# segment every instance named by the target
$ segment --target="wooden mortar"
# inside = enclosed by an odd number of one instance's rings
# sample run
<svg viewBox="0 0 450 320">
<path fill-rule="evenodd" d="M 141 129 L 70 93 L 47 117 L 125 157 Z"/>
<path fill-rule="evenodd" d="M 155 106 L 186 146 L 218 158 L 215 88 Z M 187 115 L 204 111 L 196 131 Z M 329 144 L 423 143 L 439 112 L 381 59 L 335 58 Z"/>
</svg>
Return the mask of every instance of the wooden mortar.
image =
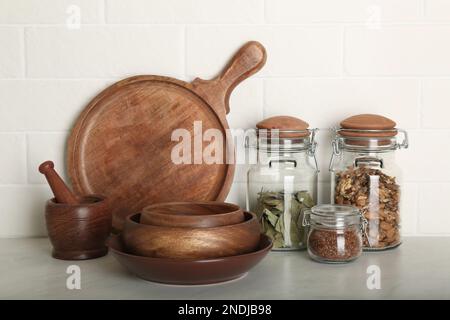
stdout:
<svg viewBox="0 0 450 320">
<path fill-rule="evenodd" d="M 104 256 L 108 250 L 105 243 L 110 233 L 111 229 L 112 218 L 108 202 L 104 196 L 98 195 L 90 195 L 82 197 L 75 196 L 59 176 L 54 169 L 54 164 L 50 161 L 46 161 L 39 167 L 39 171 L 45 175 L 55 197 L 47 201 L 45 212 L 46 224 L 50 241 L 53 246 L 52 256 L 57 259 L 70 260 L 79 260 L 90 259 Z"/>
</svg>

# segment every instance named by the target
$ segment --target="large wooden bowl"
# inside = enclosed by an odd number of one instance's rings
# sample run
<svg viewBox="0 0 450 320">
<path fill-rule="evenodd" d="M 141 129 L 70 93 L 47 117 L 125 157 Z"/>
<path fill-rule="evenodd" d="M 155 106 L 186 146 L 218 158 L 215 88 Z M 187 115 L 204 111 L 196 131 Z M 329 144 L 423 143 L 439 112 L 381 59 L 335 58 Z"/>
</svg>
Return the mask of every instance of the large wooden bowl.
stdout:
<svg viewBox="0 0 450 320">
<path fill-rule="evenodd" d="M 128 252 L 137 255 L 149 257 L 185 259 L 205 259 L 232 256 L 246 253 L 254 251 L 258 245 L 260 237 L 260 231 L 258 221 L 254 213 L 245 212 L 245 221 L 239 224 L 208 228 L 167 227 L 142 224 L 139 222 L 141 214 L 135 214 L 127 216 L 124 227 L 123 235 L 123 239 Z"/>
<path fill-rule="evenodd" d="M 258 246 L 255 251 L 241 255 L 214 259 L 200 260 L 185 260 L 143 257 L 128 253 L 124 245 L 120 236 L 112 235 L 108 241 L 108 245 L 111 250 L 112 254 L 119 262 L 122 265 L 132 273 L 141 278 L 149 281 L 180 285 L 194 285 L 215 283 L 232 280 L 244 276 L 247 272 L 261 261 L 269 252 L 272 247 L 272 241 L 266 235 L 261 235 Z"/>
<path fill-rule="evenodd" d="M 157 204 L 145 207 L 142 211 L 140 221 L 143 224 L 148 224 L 156 226 L 179 227 L 214 227 L 237 224 L 245 220 L 244 214 L 239 206 L 229 203 L 210 201 L 204 202 L 174 202 Z"/>
</svg>

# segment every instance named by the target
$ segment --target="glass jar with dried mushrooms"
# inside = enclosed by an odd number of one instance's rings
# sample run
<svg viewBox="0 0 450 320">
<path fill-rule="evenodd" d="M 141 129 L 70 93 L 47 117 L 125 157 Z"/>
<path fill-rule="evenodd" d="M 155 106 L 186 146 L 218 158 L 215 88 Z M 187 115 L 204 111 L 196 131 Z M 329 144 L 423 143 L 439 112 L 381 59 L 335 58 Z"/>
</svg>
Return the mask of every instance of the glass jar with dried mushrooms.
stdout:
<svg viewBox="0 0 450 320">
<path fill-rule="evenodd" d="M 403 130 L 395 128 L 395 122 L 383 116 L 370 114 L 363 114 L 348 118 L 341 122 L 341 128 L 335 130 L 335 137 L 333 141 L 333 153 L 330 165 L 332 192 L 332 202 L 339 205 L 352 205 L 357 207 L 367 221 L 367 225 L 363 234 L 363 244 L 364 250 L 383 250 L 398 246 L 401 242 L 400 228 L 401 196 L 401 171 L 395 161 L 395 150 L 408 147 L 407 133 Z M 403 139 L 399 141 L 399 134 L 403 134 Z"/>
<path fill-rule="evenodd" d="M 247 208 L 258 215 L 261 227 L 261 232 L 273 239 L 273 250 L 293 250 L 306 248 L 307 229 L 302 223 L 305 210 L 315 205 L 317 194 L 317 167 L 315 159 L 315 153 L 316 143 L 314 139 L 315 130 L 310 130 L 307 123 L 297 118 L 285 116 L 279 116 L 266 119 L 258 123 L 253 135 L 248 136 L 247 145 L 254 157 L 249 158 L 255 160 L 248 171 L 247 196 Z"/>
</svg>

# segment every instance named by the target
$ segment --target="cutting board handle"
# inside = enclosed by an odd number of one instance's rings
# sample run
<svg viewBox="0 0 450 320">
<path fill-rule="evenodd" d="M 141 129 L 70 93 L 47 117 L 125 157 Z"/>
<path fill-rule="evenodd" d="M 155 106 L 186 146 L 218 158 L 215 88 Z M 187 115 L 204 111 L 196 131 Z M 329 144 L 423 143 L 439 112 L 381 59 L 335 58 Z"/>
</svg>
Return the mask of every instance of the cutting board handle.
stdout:
<svg viewBox="0 0 450 320">
<path fill-rule="evenodd" d="M 204 99 L 215 109 L 216 113 L 224 118 L 230 112 L 229 103 L 229 98 L 233 90 L 238 84 L 258 71 L 263 67 L 266 61 L 266 51 L 262 44 L 256 41 L 250 41 L 240 48 L 228 64 L 223 70 L 218 77 L 211 80 L 204 80 L 197 77 L 192 83 L 192 89 Z"/>
</svg>

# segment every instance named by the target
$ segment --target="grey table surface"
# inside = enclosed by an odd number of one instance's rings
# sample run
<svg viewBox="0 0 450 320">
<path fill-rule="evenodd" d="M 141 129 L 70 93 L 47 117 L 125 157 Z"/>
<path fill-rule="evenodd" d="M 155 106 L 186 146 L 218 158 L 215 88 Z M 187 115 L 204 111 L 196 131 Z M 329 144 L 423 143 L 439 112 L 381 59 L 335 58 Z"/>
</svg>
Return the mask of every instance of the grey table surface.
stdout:
<svg viewBox="0 0 450 320">
<path fill-rule="evenodd" d="M 98 259 L 83 261 L 63 261 L 50 258 L 51 247 L 47 238 L 18 239 L 0 239 L 0 299 L 207 299 L 446 299 L 450 299 L 450 237 L 411 237 L 405 239 L 401 246 L 393 250 L 374 253 L 365 253 L 356 261 L 346 264 L 334 265 L 317 263 L 309 259 L 305 251 L 287 252 L 272 252 L 243 278 L 222 284 L 197 286 L 175 286 L 152 283 L 142 280 L 127 272 L 110 254 Z M 68 266 L 77 264 L 81 271 L 81 289 L 67 289 L 66 281 L 69 276 L 66 272 Z M 368 267 L 374 265 L 380 268 L 380 289 L 368 289 L 367 282 L 369 276 Z"/>
</svg>

